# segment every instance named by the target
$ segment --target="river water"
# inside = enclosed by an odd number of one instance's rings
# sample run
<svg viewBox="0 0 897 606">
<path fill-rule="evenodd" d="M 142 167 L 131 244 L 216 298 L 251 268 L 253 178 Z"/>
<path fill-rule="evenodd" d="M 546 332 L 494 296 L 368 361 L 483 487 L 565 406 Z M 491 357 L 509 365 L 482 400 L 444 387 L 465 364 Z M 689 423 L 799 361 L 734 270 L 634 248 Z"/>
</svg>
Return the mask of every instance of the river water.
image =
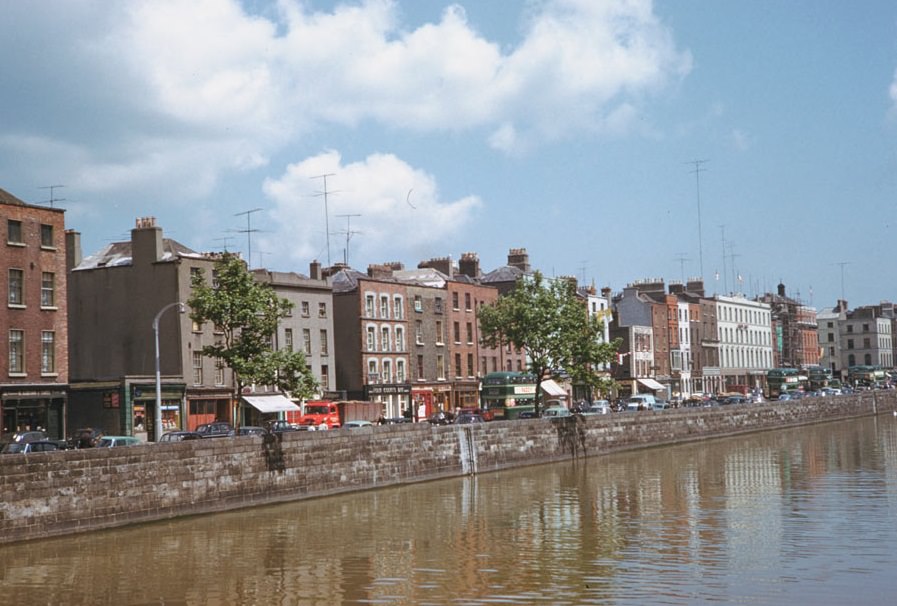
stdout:
<svg viewBox="0 0 897 606">
<path fill-rule="evenodd" d="M 897 417 L 884 416 L 638 451 L 484 475 L 177 520 L 70 537 L 0 547 L 0 602 L 11 604 L 627 604 L 897 604 Z"/>
</svg>

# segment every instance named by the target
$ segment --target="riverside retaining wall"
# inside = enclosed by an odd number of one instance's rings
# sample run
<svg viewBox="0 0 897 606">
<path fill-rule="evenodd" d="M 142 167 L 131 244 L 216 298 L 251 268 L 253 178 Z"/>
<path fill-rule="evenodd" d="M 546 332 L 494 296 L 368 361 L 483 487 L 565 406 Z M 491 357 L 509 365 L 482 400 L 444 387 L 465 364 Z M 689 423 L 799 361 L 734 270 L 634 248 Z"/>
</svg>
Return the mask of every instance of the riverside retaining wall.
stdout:
<svg viewBox="0 0 897 606">
<path fill-rule="evenodd" d="M 816 398 L 790 402 L 562 418 L 507 421 L 462 426 L 394 425 L 357 430 L 288 433 L 276 436 L 215 439 L 114 449 L 92 449 L 0 457 L 0 543 L 35 539 L 182 516 L 341 493 L 599 455 L 620 450 L 655 446 L 876 414 L 893 414 L 897 407 L 897 391 L 878 391 L 834 398 Z"/>
</svg>

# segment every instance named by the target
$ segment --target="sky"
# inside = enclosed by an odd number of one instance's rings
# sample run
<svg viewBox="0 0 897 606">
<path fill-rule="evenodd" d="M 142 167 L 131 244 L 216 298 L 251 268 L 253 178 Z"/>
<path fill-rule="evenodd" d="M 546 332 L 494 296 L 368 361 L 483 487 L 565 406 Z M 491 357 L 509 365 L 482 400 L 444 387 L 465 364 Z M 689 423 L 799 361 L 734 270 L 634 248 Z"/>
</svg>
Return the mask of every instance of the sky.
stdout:
<svg viewBox="0 0 897 606">
<path fill-rule="evenodd" d="M 137 217 L 155 216 L 165 235 L 195 250 L 240 252 L 255 267 L 307 273 L 310 261 L 344 262 L 364 272 L 369 264 L 399 261 L 409 268 L 424 260 L 476 252 L 485 271 L 506 264 L 509 248 L 526 248 L 533 268 L 619 291 L 629 282 L 652 278 L 679 281 L 703 275 L 708 293 L 758 295 L 784 283 L 788 294 L 820 309 L 846 297 L 851 307 L 897 300 L 890 264 L 897 221 L 897 4 L 891 1 L 587 0 L 503 0 L 499 1 L 379 0 L 336 2 L 320 0 L 84 0 L 24 2 L 0 0 L 0 63 L 4 79 L 0 105 L 0 187 L 27 202 L 66 209 L 66 227 L 80 232 L 85 256 L 128 237 Z"/>
</svg>

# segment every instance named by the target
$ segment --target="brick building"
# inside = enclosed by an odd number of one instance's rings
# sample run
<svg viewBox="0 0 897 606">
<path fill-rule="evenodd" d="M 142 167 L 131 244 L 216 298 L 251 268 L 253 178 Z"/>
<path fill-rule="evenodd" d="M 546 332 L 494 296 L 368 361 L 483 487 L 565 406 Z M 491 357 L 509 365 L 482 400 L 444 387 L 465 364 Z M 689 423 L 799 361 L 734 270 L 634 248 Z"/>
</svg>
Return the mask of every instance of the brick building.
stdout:
<svg viewBox="0 0 897 606">
<path fill-rule="evenodd" d="M 5 244 L 0 251 L 0 275 L 5 283 L 7 298 L 4 313 L 0 315 L 0 339 L 4 355 L 0 355 L 0 416 L 3 435 L 21 430 L 42 428 L 53 438 L 64 438 L 67 432 L 65 417 L 67 402 L 66 388 L 68 381 L 68 341 L 66 257 L 64 211 L 56 208 L 29 204 L 0 189 L 0 224 L 5 231 Z"/>
</svg>

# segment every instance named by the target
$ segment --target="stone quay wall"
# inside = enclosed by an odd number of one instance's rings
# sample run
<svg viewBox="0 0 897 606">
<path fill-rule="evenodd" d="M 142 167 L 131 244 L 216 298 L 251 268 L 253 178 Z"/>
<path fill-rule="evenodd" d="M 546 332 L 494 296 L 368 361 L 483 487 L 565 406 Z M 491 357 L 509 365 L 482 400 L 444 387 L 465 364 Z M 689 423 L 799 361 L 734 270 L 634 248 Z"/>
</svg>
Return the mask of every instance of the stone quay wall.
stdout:
<svg viewBox="0 0 897 606">
<path fill-rule="evenodd" d="M 112 449 L 90 449 L 0 457 L 0 543 L 30 540 L 184 516 L 301 499 L 596 456 L 622 450 L 658 446 L 876 414 L 896 414 L 896 391 L 878 391 L 834 398 L 816 398 L 790 402 L 623 413 L 596 416 L 506 421 L 469 425 L 401 424 L 353 430 L 288 433 L 276 436 L 213 439 Z"/>
</svg>

